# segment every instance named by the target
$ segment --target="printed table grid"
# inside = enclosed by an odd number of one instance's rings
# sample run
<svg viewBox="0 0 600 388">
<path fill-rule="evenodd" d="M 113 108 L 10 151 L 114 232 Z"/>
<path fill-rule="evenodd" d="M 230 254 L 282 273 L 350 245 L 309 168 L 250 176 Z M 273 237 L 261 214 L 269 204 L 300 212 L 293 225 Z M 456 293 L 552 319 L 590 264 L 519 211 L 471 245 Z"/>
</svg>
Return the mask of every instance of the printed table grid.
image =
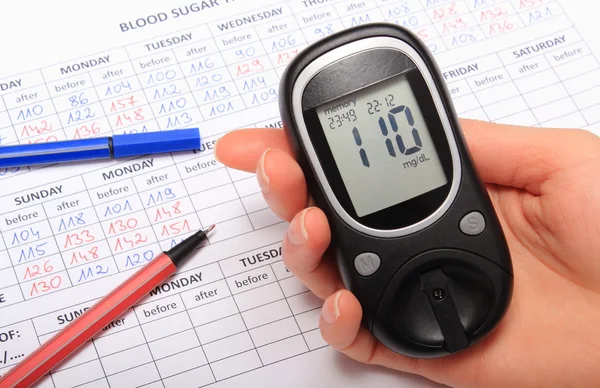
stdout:
<svg viewBox="0 0 600 388">
<path fill-rule="evenodd" d="M 600 133 L 600 65 L 565 13 L 559 1 L 525 0 L 404 0 L 332 1 L 319 4 L 306 0 L 266 6 L 231 17 L 0 80 L 8 89 L 0 92 L 0 145 L 173 129 L 199 125 L 203 137 L 200 151 L 92 164 L 62 173 L 60 180 L 45 179 L 15 193 L 10 184 L 49 171 L 47 167 L 0 169 L 0 236 L 0 312 L 18 312 L 19 319 L 2 319 L 0 327 L 0 373 L 4 372 L 92 304 L 99 294 L 73 303 L 47 306 L 43 313 L 22 313 L 24 307 L 69 295 L 121 279 L 198 228 L 217 223 L 217 233 L 210 236 L 206 247 L 227 243 L 235 245 L 244 236 L 259 236 L 251 248 L 230 248 L 230 254 L 192 263 L 120 318 L 42 382 L 41 387 L 102 386 L 170 386 L 207 385 L 326 346 L 317 330 L 321 302 L 288 271 L 281 259 L 280 240 L 285 224 L 268 209 L 253 174 L 227 169 L 214 158 L 212 150 L 216 139 L 228 130 L 252 126 L 281 128 L 277 107 L 278 82 L 287 63 L 307 45 L 342 28 L 374 21 L 387 21 L 406 26 L 422 38 L 438 59 L 459 116 L 491 121 L 536 126 L 575 126 Z M 500 48 L 474 56 L 468 47 L 481 47 L 483 41 Z M 244 17 L 270 11 L 269 21 L 244 23 Z M 167 38 L 178 37 L 183 42 L 165 47 Z"/>
<path fill-rule="evenodd" d="M 193 306 L 188 305 L 180 294 L 160 294 L 156 297 L 141 302 L 121 318 L 125 325 L 120 324 L 97 336 L 76 357 L 60 367 L 53 373 L 52 378 L 56 385 L 56 377 L 70 373 L 77 375 L 76 368 L 89 368 L 94 359 L 101 362 L 93 364 L 99 370 L 105 367 L 103 362 L 124 354 L 147 354 L 145 363 L 113 372 L 103 372 L 109 380 L 111 376 L 164 361 L 176 355 L 168 353 L 162 356 L 155 354 L 154 345 L 166 339 L 175 338 L 183 333 L 194 332 L 193 337 L 198 339 L 198 343 L 193 347 L 181 351 L 189 351 L 214 345 L 222 349 L 218 342 L 234 340 L 229 344 L 234 353 L 216 357 L 212 362 L 223 362 L 255 350 L 261 365 L 274 362 L 272 359 L 266 362 L 261 359 L 261 352 L 270 347 L 282 341 L 291 341 L 297 338 L 302 338 L 302 342 L 296 342 L 294 354 L 283 357 L 282 360 L 293 356 L 324 347 L 322 340 L 315 338 L 318 330 L 316 325 L 321 303 L 289 273 L 279 258 L 274 263 L 268 263 L 245 272 L 240 272 L 227 278 L 223 273 L 219 261 L 211 266 L 218 265 L 222 277 L 218 280 L 210 281 L 184 291 L 188 295 L 194 294 L 202 295 L 200 291 L 218 287 L 218 283 L 249 272 L 262 273 L 272 272 L 275 276 L 269 283 L 247 290 L 227 294 L 204 304 Z M 290 308 L 289 300 L 293 298 L 302 298 L 300 306 L 278 316 L 248 327 L 234 327 L 229 333 L 221 333 L 211 340 L 200 340 L 202 329 L 213 324 L 218 324 L 232 318 L 241 317 L 241 322 L 245 319 L 244 315 L 273 306 L 276 302 L 283 302 Z M 37 335 L 29 337 L 37 342 L 29 346 L 33 348 L 56 333 L 61 327 L 53 322 L 58 314 L 66 312 L 63 316 L 63 320 L 69 321 L 95 301 L 91 300 L 85 304 L 61 309 L 41 317 L 36 317 L 17 323 L 16 335 L 27 331 L 19 326 L 28 325 Z M 222 307 L 215 306 L 238 296 L 255 292 L 274 284 L 282 291 L 280 295 L 265 302 L 255 302 L 253 306 L 245 308 L 236 307 L 231 311 L 225 311 L 217 318 L 215 312 Z M 153 306 L 182 303 L 182 310 L 141 323 L 140 319 L 147 317 Z M 258 331 L 263 330 L 262 337 L 273 331 L 272 326 L 279 326 L 274 339 L 267 339 L 256 345 L 248 343 L 245 347 L 235 349 L 235 342 L 241 339 L 240 335 L 253 342 Z M 294 292 L 284 293 L 281 282 L 291 280 L 296 283 Z M 139 340 L 120 348 L 116 347 L 116 343 L 122 343 L 123 339 L 135 337 L 134 333 L 139 333 Z M 194 364 L 190 369 L 171 374 L 170 377 L 195 370 L 205 365 Z M 197 310 L 206 307 L 212 308 L 212 314 L 203 314 L 195 315 Z M 114 344 L 104 345 L 105 341 L 117 336 L 122 337 Z M 131 326 L 127 326 L 127 320 L 135 320 Z M 157 324 L 163 327 L 150 329 L 149 327 Z M 229 290 L 229 286 L 224 286 L 221 290 Z M 275 248 L 278 244 L 263 248 Z M 172 341 L 181 345 L 186 342 Z M 53 326 L 49 331 L 47 325 Z M 189 326 L 185 326 L 186 318 Z M 182 317 L 175 320 L 175 316 Z M 112 365 L 110 360 L 107 365 Z"/>
</svg>

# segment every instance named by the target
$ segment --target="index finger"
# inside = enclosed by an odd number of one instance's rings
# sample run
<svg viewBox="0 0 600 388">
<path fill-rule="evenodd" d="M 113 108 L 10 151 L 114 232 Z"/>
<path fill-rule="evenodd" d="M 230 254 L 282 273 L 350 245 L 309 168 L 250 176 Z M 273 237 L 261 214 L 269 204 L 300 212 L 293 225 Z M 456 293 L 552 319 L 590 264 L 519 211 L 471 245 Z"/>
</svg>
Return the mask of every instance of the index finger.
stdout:
<svg viewBox="0 0 600 388">
<path fill-rule="evenodd" d="M 215 146 L 214 153 L 218 161 L 231 168 L 248 172 L 255 173 L 258 161 L 267 148 L 276 148 L 284 151 L 292 155 L 292 152 L 283 129 L 260 128 L 249 128 L 230 132 L 220 138 Z"/>
<path fill-rule="evenodd" d="M 587 131 L 582 130 L 526 127 L 465 119 L 461 119 L 460 123 L 476 168 L 484 182 L 524 189 L 536 195 L 541 195 L 541 186 L 553 172 L 596 156 L 600 150 L 600 143 L 597 136 Z M 259 157 L 268 148 L 278 148 L 293 154 L 283 129 L 251 128 L 231 132 L 222 137 L 215 148 L 215 155 L 218 160 L 232 168 L 254 173 Z M 562 136 L 567 133 L 571 136 Z"/>
</svg>

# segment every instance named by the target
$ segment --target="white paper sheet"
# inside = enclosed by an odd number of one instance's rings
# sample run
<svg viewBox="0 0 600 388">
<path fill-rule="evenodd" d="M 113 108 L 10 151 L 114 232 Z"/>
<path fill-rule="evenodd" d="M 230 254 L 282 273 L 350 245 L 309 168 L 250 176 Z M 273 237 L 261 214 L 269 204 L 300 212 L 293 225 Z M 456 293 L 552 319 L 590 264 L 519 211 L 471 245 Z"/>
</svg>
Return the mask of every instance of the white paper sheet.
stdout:
<svg viewBox="0 0 600 388">
<path fill-rule="evenodd" d="M 600 66 L 597 60 L 600 42 L 594 35 L 594 5 L 580 1 L 512 0 L 363 0 L 350 1 L 304 0 L 280 1 L 271 0 L 144 1 L 8 1 L 0 3 L 0 145 L 199 125 L 204 144 L 200 152 L 69 166 L 0 170 L 0 375 L 155 254 L 203 225 L 219 224 L 207 247 L 169 281 L 39 384 L 44 387 L 181 387 L 210 385 L 221 387 L 392 386 L 433 386 L 421 379 L 356 364 L 325 346 L 317 327 L 320 302 L 284 268 L 278 245 L 286 226 L 268 210 L 253 175 L 225 168 L 212 157 L 212 144 L 224 132 L 247 126 L 280 127 L 276 98 L 278 80 L 287 62 L 309 43 L 332 32 L 358 23 L 387 20 L 410 27 L 430 45 L 444 73 L 460 116 L 534 126 L 571 126 L 600 132 Z"/>
</svg>

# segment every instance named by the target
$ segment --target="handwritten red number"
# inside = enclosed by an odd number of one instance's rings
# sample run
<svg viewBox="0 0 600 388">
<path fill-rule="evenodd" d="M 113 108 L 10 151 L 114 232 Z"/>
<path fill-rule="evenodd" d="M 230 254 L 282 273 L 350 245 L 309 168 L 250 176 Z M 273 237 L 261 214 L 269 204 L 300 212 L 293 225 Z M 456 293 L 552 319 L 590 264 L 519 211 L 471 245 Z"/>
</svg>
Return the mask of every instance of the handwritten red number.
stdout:
<svg viewBox="0 0 600 388">
<path fill-rule="evenodd" d="M 496 7 L 494 8 L 481 11 L 480 16 L 480 21 L 482 22 L 490 20 L 493 20 L 506 15 L 508 14 L 507 10 L 504 10 L 500 7 Z"/>
<path fill-rule="evenodd" d="M 46 260 L 42 266 L 38 264 L 29 265 L 26 269 L 22 280 L 31 279 L 40 275 L 44 275 L 52 272 L 54 268 L 51 263 L 50 260 Z"/>
<path fill-rule="evenodd" d="M 177 215 L 181 213 L 181 210 L 179 209 L 180 203 L 180 201 L 177 201 L 174 205 L 170 206 L 161 206 L 163 207 L 157 209 L 155 214 L 154 221 L 155 222 L 161 220 L 163 220 L 163 218 L 168 219 L 172 218 L 173 215 Z"/>
<path fill-rule="evenodd" d="M 47 122 L 47 120 L 42 120 L 38 123 L 34 124 L 27 124 L 23 125 L 21 132 L 20 137 L 26 137 L 43 134 L 43 133 L 52 131 L 53 128 L 52 125 Z"/>
<path fill-rule="evenodd" d="M 108 235 L 113 235 L 135 229 L 138 223 L 138 220 L 134 218 L 130 218 L 125 221 L 118 219 L 110 223 L 108 230 Z"/>
<path fill-rule="evenodd" d="M 455 10 L 456 2 L 452 2 L 450 5 L 436 9 L 433 13 L 433 17 L 434 21 L 441 20 L 451 16 L 457 14 L 457 11 Z"/>
<path fill-rule="evenodd" d="M 76 233 L 67 234 L 65 237 L 65 243 L 63 244 L 63 248 L 75 247 L 83 244 L 88 243 L 95 241 L 95 236 L 91 235 L 89 230 L 83 230 L 82 232 Z"/>
<path fill-rule="evenodd" d="M 110 112 L 114 112 L 133 107 L 135 107 L 138 101 L 134 100 L 134 96 L 130 94 L 130 96 L 123 98 L 118 99 L 112 102 L 110 106 Z"/>
<path fill-rule="evenodd" d="M 164 237 L 173 235 L 177 235 L 187 231 L 188 232 L 191 230 L 189 224 L 188 220 L 182 221 L 184 222 L 179 221 L 172 223 L 168 225 L 163 225 L 162 229 L 161 230 L 161 237 Z"/>
<path fill-rule="evenodd" d="M 502 21 L 504 22 L 495 22 L 490 24 L 489 29 L 489 34 L 492 35 L 501 33 L 512 30 L 515 26 L 507 20 Z"/>
<path fill-rule="evenodd" d="M 118 128 L 137 122 L 144 120 L 144 116 L 141 108 L 138 108 L 133 111 L 133 114 L 126 112 L 117 115 L 115 126 Z"/>
<path fill-rule="evenodd" d="M 462 18 L 458 18 L 453 21 L 444 22 L 443 26 L 443 30 L 442 33 L 446 33 L 456 31 L 467 27 L 466 21 L 465 23 Z"/>
<path fill-rule="evenodd" d="M 90 137 L 98 134 L 102 131 L 101 130 L 100 126 L 95 122 L 94 122 L 89 125 L 83 125 L 79 127 L 76 128 L 73 137 L 73 139 L 80 139 Z"/>
<path fill-rule="evenodd" d="M 39 294 L 45 293 L 52 290 L 58 289 L 62 283 L 62 277 L 59 275 L 55 275 L 57 276 L 52 277 L 49 281 L 43 280 L 33 282 L 30 290 L 29 295 L 32 296 Z"/>
<path fill-rule="evenodd" d="M 246 75 L 250 73 L 257 72 L 264 70 L 264 66 L 261 64 L 259 59 L 256 59 L 249 63 L 245 63 L 237 65 L 237 71 L 236 76 Z"/>
<path fill-rule="evenodd" d="M 297 49 L 293 49 L 286 52 L 279 53 L 277 59 L 277 63 L 278 65 L 285 64 L 289 63 L 298 53 L 298 49 L 296 48 Z"/>
<path fill-rule="evenodd" d="M 139 245 L 148 241 L 148 237 L 139 233 L 136 233 L 133 238 L 124 237 L 120 237 L 116 239 L 114 247 L 114 252 L 119 252 L 129 248 L 129 249 L 134 248 Z"/>
<path fill-rule="evenodd" d="M 95 260 L 99 258 L 98 251 L 98 246 L 93 246 L 92 248 L 86 251 L 85 250 L 73 252 L 71 256 L 70 265 L 74 265 L 79 264 L 79 260 L 82 260 L 86 262 Z"/>
</svg>

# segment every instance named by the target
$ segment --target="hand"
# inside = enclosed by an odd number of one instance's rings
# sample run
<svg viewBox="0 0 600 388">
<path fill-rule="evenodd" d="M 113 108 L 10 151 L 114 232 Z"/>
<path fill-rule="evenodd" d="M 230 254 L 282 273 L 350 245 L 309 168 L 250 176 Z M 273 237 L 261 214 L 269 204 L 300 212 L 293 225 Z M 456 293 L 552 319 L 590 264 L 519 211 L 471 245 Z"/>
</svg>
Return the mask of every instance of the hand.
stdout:
<svg viewBox="0 0 600 388">
<path fill-rule="evenodd" d="M 266 202 L 277 215 L 290 223 L 283 241 L 283 259 L 288 268 L 324 302 L 320 323 L 322 337 L 332 346 L 355 360 L 420 375 L 446 385 L 470 387 L 559 386 L 597 386 L 600 377 L 600 138 L 586 131 L 518 127 L 462 120 L 463 130 L 477 168 L 486 185 L 507 237 L 513 260 L 515 283 L 513 298 L 508 312 L 495 331 L 478 345 L 450 357 L 437 359 L 414 359 L 395 354 L 376 341 L 360 324 L 361 306 L 353 294 L 344 288 L 335 266 L 326 253 L 331 237 L 328 221 L 321 210 L 311 206 L 303 173 L 293 157 L 283 131 L 278 129 L 250 129 L 231 132 L 219 140 L 215 153 L 218 160 L 231 168 L 255 172 Z"/>
</svg>

